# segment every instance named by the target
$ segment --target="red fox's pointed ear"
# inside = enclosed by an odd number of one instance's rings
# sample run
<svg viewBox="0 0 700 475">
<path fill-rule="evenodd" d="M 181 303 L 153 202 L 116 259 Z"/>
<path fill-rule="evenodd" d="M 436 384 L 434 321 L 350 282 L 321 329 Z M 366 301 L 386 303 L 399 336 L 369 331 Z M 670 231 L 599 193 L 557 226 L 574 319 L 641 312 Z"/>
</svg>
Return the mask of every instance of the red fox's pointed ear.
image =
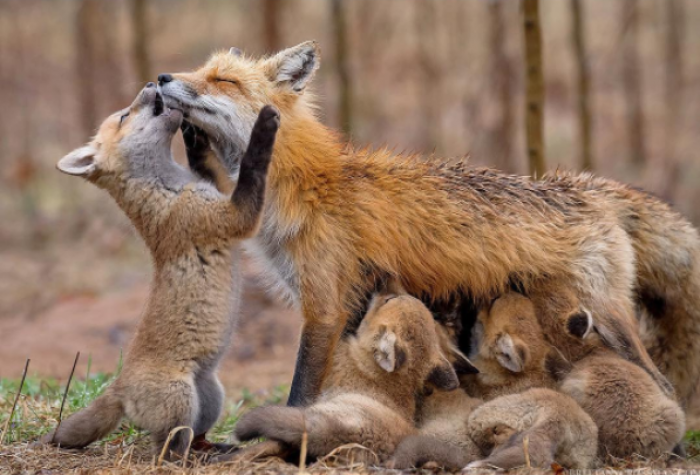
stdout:
<svg viewBox="0 0 700 475">
<path fill-rule="evenodd" d="M 281 87 L 287 88 L 296 93 L 301 93 L 312 78 L 320 63 L 320 51 L 316 41 L 308 41 L 291 48 L 282 51 L 270 58 L 264 61 L 263 66 L 265 72 L 268 78 L 274 83 Z"/>
<path fill-rule="evenodd" d="M 97 169 L 95 158 L 97 151 L 92 145 L 86 145 L 75 150 L 63 157 L 57 164 L 57 169 L 62 172 L 70 175 L 86 177 Z"/>
</svg>

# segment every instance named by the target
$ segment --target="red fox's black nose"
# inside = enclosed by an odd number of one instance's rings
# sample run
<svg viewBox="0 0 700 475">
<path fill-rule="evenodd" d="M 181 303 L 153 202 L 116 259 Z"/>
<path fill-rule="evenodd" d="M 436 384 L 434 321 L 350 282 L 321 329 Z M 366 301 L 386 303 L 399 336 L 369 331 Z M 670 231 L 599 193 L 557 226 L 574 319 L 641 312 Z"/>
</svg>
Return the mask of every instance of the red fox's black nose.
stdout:
<svg viewBox="0 0 700 475">
<path fill-rule="evenodd" d="M 171 74 L 159 74 L 158 79 L 159 84 L 162 85 L 165 83 L 171 82 L 173 79 L 173 78 Z"/>
</svg>

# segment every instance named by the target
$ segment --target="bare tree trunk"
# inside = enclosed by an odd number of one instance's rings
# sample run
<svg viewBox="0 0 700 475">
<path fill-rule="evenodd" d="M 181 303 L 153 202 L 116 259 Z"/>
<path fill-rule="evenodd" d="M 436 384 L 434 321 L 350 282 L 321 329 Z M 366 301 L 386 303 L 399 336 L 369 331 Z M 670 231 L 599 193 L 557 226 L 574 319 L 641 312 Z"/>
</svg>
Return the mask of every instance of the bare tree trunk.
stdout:
<svg viewBox="0 0 700 475">
<path fill-rule="evenodd" d="M 506 51 L 506 40 L 508 31 L 503 14 L 503 0 L 491 0 L 489 4 L 489 19 L 490 27 L 489 36 L 491 55 L 491 63 L 492 93 L 498 103 L 499 109 L 498 121 L 493 134 L 490 147 L 494 155 L 494 163 L 497 168 L 506 171 L 513 171 L 512 156 L 512 148 L 513 126 L 514 122 L 513 111 L 512 77 L 514 73 L 513 68 Z"/>
<path fill-rule="evenodd" d="M 684 109 L 683 95 L 684 75 L 683 47 L 685 32 L 684 24 L 685 8 L 683 0 L 665 0 L 664 4 L 666 13 L 665 52 L 664 56 L 666 60 L 665 73 L 665 101 L 666 105 L 665 120 L 665 158 L 668 164 L 668 173 L 662 196 L 672 202 L 675 190 L 680 179 L 681 165 L 681 160 L 679 156 L 677 143 L 679 138 L 678 129 L 681 125 Z"/>
<path fill-rule="evenodd" d="M 76 75 L 80 108 L 81 125 L 86 139 L 93 134 L 98 120 L 96 85 L 96 68 L 97 64 L 92 32 L 97 21 L 97 0 L 81 0 L 77 13 L 76 42 Z"/>
<path fill-rule="evenodd" d="M 585 34 L 584 21 L 581 0 L 571 0 L 572 26 L 572 36 L 575 58 L 577 67 L 578 91 L 578 105 L 579 127 L 581 154 L 581 168 L 584 170 L 593 170 L 592 143 L 592 130 L 590 106 L 590 73 L 585 48 Z"/>
<path fill-rule="evenodd" d="M 337 72 L 339 81 L 339 119 L 340 127 L 348 137 L 352 135 L 352 88 L 349 64 L 348 46 L 346 30 L 346 17 L 343 8 L 342 0 L 331 0 L 331 17 L 335 39 Z"/>
<path fill-rule="evenodd" d="M 526 83 L 526 127 L 527 149 L 530 168 L 530 173 L 535 177 L 541 177 L 546 171 L 544 148 L 544 96 L 545 90 L 543 70 L 542 39 L 539 15 L 539 0 L 523 0 L 525 51 Z"/>
<path fill-rule="evenodd" d="M 438 50 L 437 46 L 436 21 L 436 0 L 420 0 L 416 5 L 414 16 L 416 31 L 416 40 L 418 44 L 418 63 L 421 87 L 420 97 L 423 120 L 423 148 L 427 150 L 437 150 L 440 144 L 440 127 L 439 74 L 435 56 Z"/>
<path fill-rule="evenodd" d="M 264 45 L 267 52 L 270 53 L 280 50 L 282 46 L 281 41 L 280 25 L 282 4 L 282 0 L 262 0 L 263 10 L 263 26 L 264 30 L 263 34 L 264 40 Z"/>
<path fill-rule="evenodd" d="M 640 167 L 644 166 L 647 160 L 644 139 L 644 122 L 642 98 L 642 85 L 640 61 L 638 49 L 639 37 L 638 29 L 639 17 L 638 0 L 624 0 L 622 14 L 622 27 L 625 32 L 623 55 L 622 76 L 627 112 L 627 119 L 628 137 L 632 163 Z"/>
<path fill-rule="evenodd" d="M 149 37 L 147 11 L 147 0 L 131 0 L 131 15 L 133 31 L 132 55 L 137 77 L 142 84 L 152 80 L 151 64 L 148 49 Z"/>
</svg>

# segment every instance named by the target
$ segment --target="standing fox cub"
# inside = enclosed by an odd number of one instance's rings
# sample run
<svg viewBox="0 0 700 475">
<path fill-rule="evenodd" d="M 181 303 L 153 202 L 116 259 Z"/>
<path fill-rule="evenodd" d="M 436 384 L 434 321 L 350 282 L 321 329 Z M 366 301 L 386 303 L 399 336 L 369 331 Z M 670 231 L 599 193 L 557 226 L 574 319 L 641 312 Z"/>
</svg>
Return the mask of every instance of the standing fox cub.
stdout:
<svg viewBox="0 0 700 475">
<path fill-rule="evenodd" d="M 264 200 L 267 172 L 280 117 L 273 107 L 263 107 L 253 128 L 249 146 L 242 159 L 240 177 L 232 197 L 223 196 L 210 184 L 199 179 L 172 159 L 170 148 L 172 139 L 182 123 L 182 111 L 175 109 L 166 110 L 154 83 L 149 83 L 139 94 L 130 107 L 111 116 L 103 123 L 92 142 L 64 157 L 58 164 L 59 170 L 72 175 L 81 176 L 108 192 L 130 219 L 150 250 L 155 266 L 155 277 L 146 309 L 126 356 L 121 374 L 91 405 L 63 421 L 58 430 L 43 437 L 44 442 L 72 448 L 85 446 L 111 432 L 124 416 L 150 432 L 156 449 L 162 447 L 172 429 L 179 426 L 189 426 L 200 440 L 218 419 L 222 407 L 223 391 L 216 373 L 220 359 L 229 342 L 238 310 L 239 273 L 236 268 L 238 256 L 236 242 L 253 234 L 257 230 Z M 189 441 L 189 434 L 180 430 L 171 440 L 169 452 L 182 455 Z"/>
<path fill-rule="evenodd" d="M 625 358 L 644 368 L 668 394 L 673 391 L 639 340 L 635 311 L 636 303 L 649 308 L 656 318 L 658 339 L 672 342 L 655 350 L 656 362 L 686 401 L 700 376 L 700 242 L 696 229 L 666 205 L 645 194 L 615 182 L 582 175 L 559 174 L 538 181 L 482 169 L 472 169 L 463 161 L 395 154 L 387 150 L 354 150 L 316 119 L 312 98 L 305 92 L 320 63 L 320 53 L 315 42 L 307 42 L 262 59 L 244 57 L 236 50 L 215 54 L 203 67 L 193 72 L 158 77 L 166 101 L 188 112 L 188 121 L 210 140 L 212 149 L 231 174 L 237 170 L 258 110 L 267 102 L 276 105 L 284 118 L 275 150 L 261 232 L 250 243 L 253 253 L 260 258 L 275 286 L 300 305 L 305 320 L 289 402 L 297 407 L 314 401 L 330 368 L 331 356 L 347 324 L 363 305 L 379 279 L 396 276 L 410 294 L 431 301 L 447 301 L 467 294 L 480 304 L 492 300 L 513 283 L 529 295 L 540 295 L 534 305 L 547 328 L 561 316 L 547 296 L 569 291 L 598 318 L 602 341 Z M 199 169 L 216 159 L 196 145 L 188 157 Z"/>
<path fill-rule="evenodd" d="M 405 294 L 380 294 L 375 297 L 355 336 L 339 345 L 325 389 L 318 401 L 306 409 L 287 407 L 264 407 L 255 409 L 243 416 L 236 426 L 235 435 L 242 440 L 266 437 L 296 448 L 300 448 L 303 432 L 308 432 L 308 454 L 313 457 L 324 456 L 340 446 L 353 443 L 362 445 L 378 456 L 381 461 L 390 456 L 403 438 L 416 433 L 414 422 L 416 411 L 416 398 L 427 382 L 442 389 L 455 389 L 458 384 L 457 376 L 440 347 L 434 320 L 429 310 L 418 300 Z M 347 456 L 356 461 L 372 462 L 366 452 L 354 452 Z"/>
</svg>

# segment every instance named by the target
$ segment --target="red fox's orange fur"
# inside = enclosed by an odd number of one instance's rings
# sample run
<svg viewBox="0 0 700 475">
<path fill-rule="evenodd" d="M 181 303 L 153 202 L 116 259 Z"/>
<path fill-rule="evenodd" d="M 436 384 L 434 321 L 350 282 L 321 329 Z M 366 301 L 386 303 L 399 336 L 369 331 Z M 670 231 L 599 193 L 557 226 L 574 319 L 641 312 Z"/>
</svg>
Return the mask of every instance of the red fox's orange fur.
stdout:
<svg viewBox="0 0 700 475">
<path fill-rule="evenodd" d="M 397 276 L 410 294 L 433 300 L 449 299 L 464 293 L 480 302 L 493 298 L 513 282 L 533 297 L 544 328 L 557 330 L 561 323 L 547 296 L 571 293 L 597 317 L 605 341 L 625 357 L 643 366 L 668 391 L 668 383 L 652 363 L 637 334 L 634 300 L 647 306 L 657 317 L 659 346 L 653 351 L 657 362 L 686 401 L 700 375 L 700 267 L 700 241 L 694 228 L 662 202 L 615 182 L 596 179 L 588 175 L 555 175 L 539 181 L 483 169 L 470 169 L 464 161 L 395 154 L 388 150 L 353 150 L 317 119 L 310 94 L 304 91 L 320 62 L 317 44 L 309 41 L 268 58 L 250 59 L 235 52 L 215 54 L 202 68 L 190 73 L 162 75 L 159 79 L 165 98 L 187 112 L 189 122 L 209 136 L 213 148 L 231 173 L 235 171 L 258 110 L 266 103 L 274 104 L 284 116 L 276 144 L 261 232 L 252 241 L 251 248 L 266 266 L 274 283 L 301 306 L 304 322 L 290 405 L 309 403 L 317 395 L 334 348 L 348 320 L 378 278 Z M 202 156 L 190 155 L 191 162 L 201 167 Z"/>
</svg>

